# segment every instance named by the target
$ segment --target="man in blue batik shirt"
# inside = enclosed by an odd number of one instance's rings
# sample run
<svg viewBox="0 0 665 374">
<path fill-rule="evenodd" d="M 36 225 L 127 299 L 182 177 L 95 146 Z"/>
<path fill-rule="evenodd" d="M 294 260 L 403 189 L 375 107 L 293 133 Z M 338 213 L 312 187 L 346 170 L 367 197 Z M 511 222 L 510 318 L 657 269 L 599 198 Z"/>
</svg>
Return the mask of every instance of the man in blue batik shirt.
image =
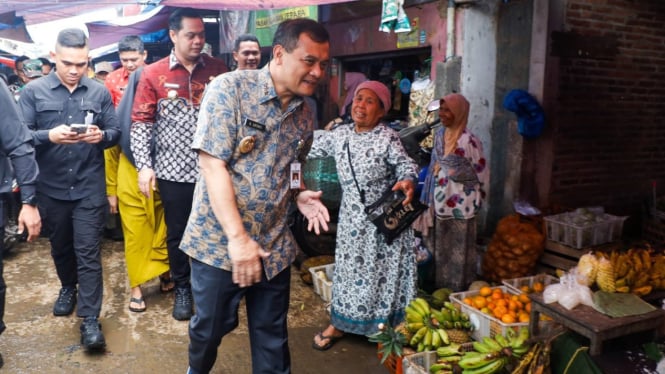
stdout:
<svg viewBox="0 0 665 374">
<path fill-rule="evenodd" d="M 198 151 L 201 176 L 196 185 L 192 210 L 180 248 L 192 258 L 191 282 L 196 311 L 190 322 L 189 373 L 208 373 L 214 365 L 220 340 L 237 326 L 238 306 L 243 296 L 246 301 L 254 373 L 291 373 L 286 319 L 289 303 L 290 279 L 290 264 L 295 260 L 296 244 L 287 224 L 287 212 L 295 196 L 298 207 L 318 234 L 320 226 L 327 230 L 328 212 L 320 200 L 321 192 L 303 191 L 291 187 L 291 173 L 298 169 L 298 156 L 304 157 L 307 151 L 306 142 L 312 135 L 314 127 L 313 109 L 302 98 L 313 94 L 318 83 L 324 78 L 329 58 L 329 35 L 322 25 L 309 19 L 296 19 L 283 22 L 278 27 L 273 41 L 272 60 L 261 70 L 239 70 L 221 75 L 209 84 L 203 99 L 192 147 Z"/>
</svg>

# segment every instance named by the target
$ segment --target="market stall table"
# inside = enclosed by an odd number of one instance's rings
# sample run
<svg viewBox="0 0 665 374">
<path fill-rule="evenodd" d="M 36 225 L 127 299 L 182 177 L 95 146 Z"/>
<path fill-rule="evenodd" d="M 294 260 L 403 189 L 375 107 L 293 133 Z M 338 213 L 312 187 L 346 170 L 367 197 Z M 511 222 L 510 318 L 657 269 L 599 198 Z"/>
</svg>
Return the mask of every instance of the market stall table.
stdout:
<svg viewBox="0 0 665 374">
<path fill-rule="evenodd" d="M 583 336 L 587 337 L 590 341 L 590 355 L 597 355 L 601 353 L 603 342 L 607 340 L 640 332 L 649 331 L 657 332 L 665 319 L 665 310 L 658 308 L 648 313 L 617 318 L 607 316 L 586 305 L 579 305 L 571 310 L 566 309 L 557 302 L 549 304 L 544 302 L 542 294 L 530 294 L 529 297 L 532 301 L 529 328 L 531 337 L 538 335 L 540 313 L 545 314 L 565 327 Z"/>
</svg>

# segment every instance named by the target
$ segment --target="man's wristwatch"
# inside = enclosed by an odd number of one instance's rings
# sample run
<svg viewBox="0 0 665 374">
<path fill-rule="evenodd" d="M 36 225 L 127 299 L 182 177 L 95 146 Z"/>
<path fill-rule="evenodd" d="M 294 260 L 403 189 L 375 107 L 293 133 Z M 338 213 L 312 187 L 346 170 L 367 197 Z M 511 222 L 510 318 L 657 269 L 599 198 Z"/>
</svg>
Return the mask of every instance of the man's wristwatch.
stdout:
<svg viewBox="0 0 665 374">
<path fill-rule="evenodd" d="M 37 205 L 37 200 L 36 195 L 32 195 L 22 200 L 22 204 L 30 205 L 31 206 L 36 207 Z"/>
</svg>

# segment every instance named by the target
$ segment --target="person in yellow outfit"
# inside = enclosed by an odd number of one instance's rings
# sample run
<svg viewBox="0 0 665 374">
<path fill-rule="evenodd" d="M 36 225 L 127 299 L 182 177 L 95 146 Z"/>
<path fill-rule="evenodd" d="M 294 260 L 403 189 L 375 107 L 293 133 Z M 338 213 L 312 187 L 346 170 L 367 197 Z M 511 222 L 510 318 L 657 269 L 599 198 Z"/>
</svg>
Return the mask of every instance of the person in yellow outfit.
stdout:
<svg viewBox="0 0 665 374">
<path fill-rule="evenodd" d="M 166 227 L 164 219 L 164 212 L 158 190 L 146 198 L 138 188 L 138 176 L 129 147 L 129 128 L 122 125 L 123 130 L 120 144 L 105 151 L 107 194 L 112 214 L 122 213 L 120 217 L 125 241 L 125 257 L 130 286 L 130 297 L 129 310 L 133 312 L 142 312 L 147 310 L 140 285 L 158 276 L 160 280 L 161 291 L 166 292 L 171 291 L 174 285 L 170 278 L 168 256 L 166 244 Z M 126 36 L 121 39 L 118 45 L 118 52 L 123 67 L 109 74 L 104 85 L 109 89 L 121 123 L 130 123 L 130 113 L 133 100 L 133 91 L 142 67 L 147 56 L 143 43 L 138 36 Z M 131 74 L 137 70 L 137 74 Z"/>
</svg>

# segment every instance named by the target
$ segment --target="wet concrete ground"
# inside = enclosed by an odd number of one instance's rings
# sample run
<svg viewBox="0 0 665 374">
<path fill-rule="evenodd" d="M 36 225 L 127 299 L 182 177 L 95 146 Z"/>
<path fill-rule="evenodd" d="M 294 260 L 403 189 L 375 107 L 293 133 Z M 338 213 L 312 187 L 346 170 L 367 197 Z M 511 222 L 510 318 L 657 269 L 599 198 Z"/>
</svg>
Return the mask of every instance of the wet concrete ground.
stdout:
<svg viewBox="0 0 665 374">
<path fill-rule="evenodd" d="M 175 321 L 171 316 L 173 294 L 160 294 L 158 280 L 151 281 L 143 288 L 148 310 L 143 313 L 133 313 L 128 310 L 129 291 L 122 242 L 105 241 L 103 246 L 104 300 L 100 319 L 107 343 L 106 352 L 93 354 L 88 353 L 80 346 L 79 317 L 53 317 L 52 307 L 60 287 L 50 255 L 48 241 L 41 237 L 37 242 L 20 244 L 5 260 L 5 277 L 8 287 L 5 320 L 8 327 L 0 338 L 0 347 L 5 363 L 0 372 L 7 373 L 185 373 L 187 368 L 188 322 Z M 364 337 L 350 336 L 340 341 L 328 352 L 319 352 L 311 348 L 312 337 L 329 322 L 323 302 L 315 292 L 301 281 L 298 270 L 293 268 L 291 303 L 289 314 L 289 333 L 293 374 L 317 373 L 374 374 L 387 372 L 376 357 L 376 347 Z M 236 374 L 251 373 L 251 361 L 249 353 L 249 342 L 243 309 L 241 307 L 241 325 L 223 340 L 213 373 L 227 373 Z"/>
</svg>

